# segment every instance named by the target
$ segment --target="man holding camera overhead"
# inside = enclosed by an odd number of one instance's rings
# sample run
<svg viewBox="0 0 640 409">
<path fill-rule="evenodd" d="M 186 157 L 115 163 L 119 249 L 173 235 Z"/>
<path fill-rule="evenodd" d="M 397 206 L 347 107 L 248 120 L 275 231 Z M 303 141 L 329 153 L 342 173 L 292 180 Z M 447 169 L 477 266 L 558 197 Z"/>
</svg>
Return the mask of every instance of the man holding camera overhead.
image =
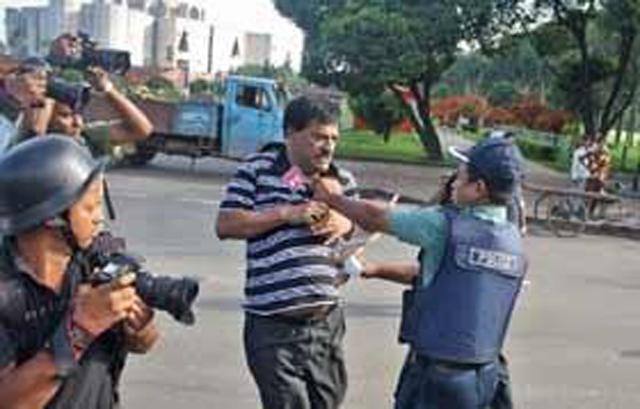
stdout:
<svg viewBox="0 0 640 409">
<path fill-rule="evenodd" d="M 94 160 L 79 144 L 64 136 L 47 135 L 23 142 L 9 151 L 0 161 L 0 232 L 4 237 L 0 251 L 0 409 L 23 408 L 105 409 L 118 407 L 118 382 L 128 352 L 145 353 L 157 341 L 158 333 L 153 323 L 153 312 L 139 297 L 133 285 L 134 276 L 129 274 L 104 284 L 88 284 L 94 272 L 89 261 L 89 251 L 102 223 L 102 196 L 104 163 Z"/>
<path fill-rule="evenodd" d="M 129 99 L 115 87 L 106 70 L 100 66 L 90 65 L 86 67 L 79 63 L 83 50 L 83 45 L 78 38 L 69 34 L 63 34 L 52 42 L 49 58 L 50 62 L 64 66 L 83 67 L 87 78 L 93 90 L 103 94 L 105 100 L 110 107 L 118 113 L 119 119 L 108 122 L 109 127 L 103 126 L 86 128 L 82 110 L 88 102 L 88 95 L 83 87 L 88 84 L 70 84 L 65 92 L 59 92 L 61 97 L 55 98 L 55 103 L 50 101 L 51 116 L 48 131 L 67 134 L 79 139 L 83 136 L 85 141 L 89 141 L 93 154 L 102 153 L 108 150 L 110 144 L 119 144 L 139 141 L 148 138 L 154 128 L 144 113 Z"/>
<path fill-rule="evenodd" d="M 89 147 L 95 156 L 108 152 L 111 144 L 120 144 L 139 141 L 148 138 L 154 128 L 144 113 L 128 98 L 115 87 L 104 68 L 93 65 L 84 66 L 81 62 L 82 45 L 75 36 L 64 34 L 52 42 L 50 53 L 47 61 L 40 59 L 27 59 L 29 63 L 26 67 L 37 74 L 40 81 L 38 91 L 33 98 L 38 102 L 27 101 L 21 105 L 27 105 L 30 119 L 10 145 L 35 135 L 40 135 L 46 132 L 55 132 L 71 136 L 84 145 Z M 83 111 L 89 101 L 91 89 L 102 94 L 108 108 L 117 113 L 118 119 L 111 121 L 100 121 L 103 125 L 87 127 L 84 120 Z M 89 82 L 72 83 L 52 76 L 49 61 L 56 67 L 67 68 L 82 68 Z M 7 77 L 10 85 L 15 81 L 12 74 Z M 44 85 L 47 94 L 41 89 Z"/>
</svg>

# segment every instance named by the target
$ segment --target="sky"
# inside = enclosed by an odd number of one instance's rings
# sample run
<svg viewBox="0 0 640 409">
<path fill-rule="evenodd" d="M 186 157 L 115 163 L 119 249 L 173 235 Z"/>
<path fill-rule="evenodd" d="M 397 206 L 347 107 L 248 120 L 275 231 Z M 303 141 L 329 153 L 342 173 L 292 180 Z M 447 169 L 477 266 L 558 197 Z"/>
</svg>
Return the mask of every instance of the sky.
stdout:
<svg viewBox="0 0 640 409">
<path fill-rule="evenodd" d="M 212 17 L 214 25 L 217 23 L 232 24 L 256 32 L 269 30 L 271 32 L 290 33 L 297 30 L 292 23 L 280 16 L 273 6 L 272 0 L 233 0 L 227 1 L 206 2 L 207 14 Z M 9 7 L 43 6 L 48 4 L 48 0 L 0 0 L 0 41 L 5 41 L 6 37 L 5 23 L 4 21 L 5 15 L 4 10 Z M 203 4 L 199 1 L 187 1 L 187 3 L 194 4 Z M 89 2 L 89 0 L 85 0 L 82 2 Z"/>
</svg>

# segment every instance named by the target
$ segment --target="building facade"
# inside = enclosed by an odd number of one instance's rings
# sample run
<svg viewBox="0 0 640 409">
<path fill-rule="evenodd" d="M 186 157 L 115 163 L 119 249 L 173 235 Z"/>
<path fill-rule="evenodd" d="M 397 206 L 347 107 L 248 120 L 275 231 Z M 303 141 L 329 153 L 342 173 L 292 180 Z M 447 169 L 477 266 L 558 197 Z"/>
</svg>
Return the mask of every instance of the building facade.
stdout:
<svg viewBox="0 0 640 409">
<path fill-rule="evenodd" d="M 302 51 L 302 33 L 294 38 L 269 31 L 273 26 L 263 26 L 261 30 L 250 24 L 243 26 L 226 22 L 224 13 L 218 12 L 215 20 L 209 15 L 210 9 L 205 9 L 202 2 L 169 0 L 50 0 L 47 7 L 9 8 L 6 13 L 7 44 L 11 53 L 19 57 L 46 54 L 49 42 L 61 33 L 82 31 L 87 33 L 98 42 L 99 48 L 110 48 L 130 51 L 132 65 L 166 69 L 179 68 L 193 73 L 210 74 L 221 72 L 246 64 L 266 64 L 281 65 L 289 61 L 295 70 L 299 65 Z"/>
</svg>

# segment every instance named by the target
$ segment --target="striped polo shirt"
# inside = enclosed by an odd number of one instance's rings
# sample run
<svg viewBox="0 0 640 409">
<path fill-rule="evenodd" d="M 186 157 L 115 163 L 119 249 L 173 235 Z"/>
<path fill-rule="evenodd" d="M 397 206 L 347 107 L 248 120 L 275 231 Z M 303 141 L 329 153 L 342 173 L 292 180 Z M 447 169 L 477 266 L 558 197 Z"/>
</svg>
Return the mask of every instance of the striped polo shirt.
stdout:
<svg viewBox="0 0 640 409">
<path fill-rule="evenodd" d="M 333 304 L 339 302 L 339 294 L 334 282 L 339 271 L 330 259 L 331 248 L 323 244 L 327 237 L 314 235 L 307 225 L 292 226 L 282 225 L 267 232 L 247 240 L 247 262 L 244 307 L 246 311 L 261 315 L 272 315 L 300 308 L 320 305 Z M 293 189 L 283 182 L 283 177 L 291 166 L 288 160 L 284 146 L 278 148 L 252 155 L 245 160 L 226 187 L 225 197 L 220 206 L 221 211 L 238 209 L 258 212 L 265 211 L 280 205 L 295 205 L 309 201 L 314 194 L 307 185 Z M 345 190 L 355 188 L 355 180 L 349 172 L 332 165 L 330 171 L 340 182 Z"/>
</svg>

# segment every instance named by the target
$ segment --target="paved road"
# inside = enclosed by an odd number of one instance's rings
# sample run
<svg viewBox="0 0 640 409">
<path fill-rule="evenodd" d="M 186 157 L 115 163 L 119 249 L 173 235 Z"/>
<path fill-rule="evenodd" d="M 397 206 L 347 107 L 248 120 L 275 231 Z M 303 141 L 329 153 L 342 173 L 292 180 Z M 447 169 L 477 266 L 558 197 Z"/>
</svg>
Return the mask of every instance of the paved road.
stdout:
<svg viewBox="0 0 640 409">
<path fill-rule="evenodd" d="M 199 409 L 222 408 L 246 409 L 259 407 L 255 388 L 245 366 L 241 343 L 242 314 L 240 307 L 242 290 L 244 244 L 236 242 L 221 242 L 213 237 L 213 224 L 223 185 L 238 163 L 216 160 L 202 161 L 192 173 L 187 160 L 162 158 L 145 169 L 112 171 L 110 180 L 120 219 L 112 227 L 129 237 L 129 247 L 147 256 L 151 269 L 157 273 L 192 274 L 202 279 L 202 289 L 198 304 L 198 324 L 188 329 L 159 314 L 164 339 L 150 355 L 131 358 L 123 382 L 125 408 L 180 408 Z M 638 267 L 640 245 L 636 242 L 598 237 L 559 240 L 541 232 L 536 232 L 525 242 L 531 258 L 530 283 L 521 299 L 507 348 L 511 360 L 517 407 L 537 409 L 560 408 L 600 409 L 640 407 L 639 373 L 640 368 L 640 278 Z M 395 342 L 398 321 L 400 289 L 390 284 L 375 282 L 353 282 L 346 287 L 348 330 L 346 344 L 350 383 L 345 409 L 390 408 L 391 394 L 404 352 Z M 391 239 L 383 239 L 367 251 L 371 257 L 401 260 L 414 256 L 416 251 Z M 421 168 L 427 191 L 442 171 Z M 387 168 L 388 173 L 402 175 L 403 169 Z"/>
</svg>

